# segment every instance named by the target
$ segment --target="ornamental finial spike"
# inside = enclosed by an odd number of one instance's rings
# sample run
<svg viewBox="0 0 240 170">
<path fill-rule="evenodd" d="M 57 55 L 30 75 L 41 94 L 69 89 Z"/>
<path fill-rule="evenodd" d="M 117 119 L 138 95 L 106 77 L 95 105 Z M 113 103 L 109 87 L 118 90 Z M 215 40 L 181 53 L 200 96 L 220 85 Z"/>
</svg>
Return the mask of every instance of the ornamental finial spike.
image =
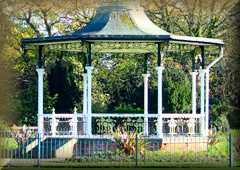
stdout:
<svg viewBox="0 0 240 170">
<path fill-rule="evenodd" d="M 77 109 L 78 108 L 74 107 L 74 114 L 77 114 Z"/>
<path fill-rule="evenodd" d="M 52 110 L 52 114 L 55 114 L 55 108 L 53 106 Z"/>
</svg>

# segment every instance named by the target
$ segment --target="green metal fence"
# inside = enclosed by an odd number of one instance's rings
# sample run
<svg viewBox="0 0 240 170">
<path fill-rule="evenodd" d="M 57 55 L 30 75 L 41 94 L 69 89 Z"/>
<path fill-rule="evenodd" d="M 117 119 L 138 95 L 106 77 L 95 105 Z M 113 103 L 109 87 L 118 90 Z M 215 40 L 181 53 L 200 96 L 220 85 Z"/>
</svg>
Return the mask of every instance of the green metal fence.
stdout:
<svg viewBox="0 0 240 170">
<path fill-rule="evenodd" d="M 1 133 L 0 142 L 0 157 L 6 166 L 48 166 L 91 167 L 174 167 L 216 167 L 239 166 L 239 161 L 236 159 L 239 158 L 236 137 L 230 136 L 223 134 L 213 137 L 205 138 L 207 137 L 187 136 L 164 136 L 163 139 L 142 136 L 133 134 L 129 136 L 121 137 L 122 139 L 97 137 L 89 138 L 79 136 L 78 138 L 55 138 L 45 137 L 41 138 L 35 134 L 25 137 L 10 133 L 5 132 Z"/>
</svg>

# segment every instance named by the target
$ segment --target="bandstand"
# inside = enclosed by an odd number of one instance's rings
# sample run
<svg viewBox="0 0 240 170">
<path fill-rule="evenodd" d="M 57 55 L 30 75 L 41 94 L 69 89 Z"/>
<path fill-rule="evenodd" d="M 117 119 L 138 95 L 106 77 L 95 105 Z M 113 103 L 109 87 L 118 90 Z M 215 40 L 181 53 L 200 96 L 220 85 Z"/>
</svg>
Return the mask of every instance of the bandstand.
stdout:
<svg viewBox="0 0 240 170">
<path fill-rule="evenodd" d="M 143 8 L 137 4 L 132 5 L 116 3 L 112 4 L 105 3 L 97 9 L 95 17 L 84 27 L 68 35 L 22 39 L 21 43 L 25 53 L 30 49 L 34 48 L 38 50 L 38 62 L 36 70 L 38 77 L 38 134 L 41 136 L 58 137 L 89 138 L 94 138 L 98 136 L 93 134 L 92 125 L 93 118 L 99 118 L 103 117 L 108 118 L 143 118 L 143 128 L 144 136 L 150 136 L 149 131 L 149 119 L 154 117 L 157 121 L 156 126 L 156 134 L 152 136 L 160 139 L 167 135 L 176 135 L 176 122 L 183 119 L 188 129 L 188 135 L 193 136 L 201 136 L 208 137 L 209 121 L 209 78 L 211 67 L 223 58 L 223 48 L 224 44 L 222 40 L 209 38 L 196 37 L 175 35 L 164 30 L 155 25 L 146 15 Z M 148 104 L 148 85 L 150 75 L 146 67 L 143 75 L 144 87 L 144 113 L 119 113 L 115 114 L 111 113 L 92 113 L 92 74 L 94 67 L 92 61 L 94 58 L 94 54 L 100 50 L 98 47 L 100 43 L 109 44 L 109 49 L 112 44 L 133 44 L 141 48 L 150 46 L 155 48 L 155 51 L 143 50 L 140 52 L 146 59 L 146 65 L 149 55 L 157 56 L 157 63 L 156 67 L 158 92 L 157 97 L 158 108 L 157 113 L 149 113 Z M 56 114 L 54 108 L 51 114 L 44 113 L 44 90 L 43 86 L 44 82 L 45 64 L 44 60 L 47 58 L 47 51 L 55 51 L 53 50 L 72 51 L 83 53 L 85 57 L 85 64 L 83 72 L 83 109 L 80 114 L 76 107 L 73 114 Z M 164 54 L 161 49 L 171 43 L 181 44 L 195 46 L 195 48 L 199 48 L 201 52 L 200 56 L 201 62 L 200 68 L 195 67 L 195 61 L 193 62 L 192 77 L 192 113 L 163 113 L 163 90 Z M 212 46 L 219 47 L 219 55 L 216 59 L 209 63 L 205 62 L 205 46 Z M 70 129 L 66 134 L 59 132 L 57 127 L 60 121 L 64 119 L 68 121 Z M 197 78 L 200 77 L 200 113 L 197 109 L 197 98 L 198 94 L 197 87 Z M 45 125 L 48 120 L 50 129 L 47 133 Z M 168 126 L 168 131 L 163 129 Z M 117 49 L 110 49 L 111 52 Z"/>
</svg>

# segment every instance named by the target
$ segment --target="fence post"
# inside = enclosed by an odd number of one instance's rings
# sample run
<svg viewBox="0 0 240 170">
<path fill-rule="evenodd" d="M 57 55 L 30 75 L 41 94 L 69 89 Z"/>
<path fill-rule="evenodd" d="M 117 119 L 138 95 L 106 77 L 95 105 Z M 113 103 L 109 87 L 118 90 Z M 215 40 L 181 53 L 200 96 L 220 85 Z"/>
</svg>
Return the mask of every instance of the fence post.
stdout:
<svg viewBox="0 0 240 170">
<path fill-rule="evenodd" d="M 136 133 L 136 158 L 135 160 L 136 162 L 135 161 L 136 165 L 134 166 L 138 167 L 138 135 Z"/>
<path fill-rule="evenodd" d="M 233 165 L 233 138 L 231 134 L 231 131 L 229 134 L 229 139 L 228 137 L 229 141 L 228 139 L 229 153 L 229 167 L 231 167 L 232 169 Z"/>
<path fill-rule="evenodd" d="M 41 151 L 41 134 L 38 133 L 37 137 L 38 143 L 38 157 L 37 166 L 40 167 Z"/>
</svg>

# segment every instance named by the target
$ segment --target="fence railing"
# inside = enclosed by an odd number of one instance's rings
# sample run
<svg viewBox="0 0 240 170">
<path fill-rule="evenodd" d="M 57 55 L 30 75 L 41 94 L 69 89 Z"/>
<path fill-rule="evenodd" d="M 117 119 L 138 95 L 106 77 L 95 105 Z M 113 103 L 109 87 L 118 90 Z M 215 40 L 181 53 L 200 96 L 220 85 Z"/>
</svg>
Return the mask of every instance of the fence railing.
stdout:
<svg viewBox="0 0 240 170">
<path fill-rule="evenodd" d="M 170 136 L 166 137 L 162 140 L 146 137 L 139 135 L 133 135 L 123 136 L 119 138 L 115 137 L 111 139 L 95 138 L 55 138 L 49 137 L 39 138 L 36 133 L 23 139 L 15 134 L 6 132 L 4 133 L 0 133 L 0 160 L 6 160 L 6 166 L 25 166 L 29 165 L 52 166 L 75 166 L 79 167 L 120 166 L 162 166 L 173 167 L 180 166 L 200 167 L 204 166 L 223 167 L 229 165 L 229 161 L 233 159 L 229 155 L 229 137 L 224 135 L 222 143 L 218 143 L 213 138 L 185 136 Z M 218 144 L 220 144 L 222 148 L 218 148 Z"/>
<path fill-rule="evenodd" d="M 92 113 L 93 127 L 93 135 L 110 135 L 113 130 L 120 126 L 124 127 L 129 130 L 138 130 L 139 132 L 143 131 L 144 127 L 144 113 Z M 44 133 L 46 136 L 61 137 L 85 136 L 84 128 L 87 122 L 86 122 L 83 114 L 75 112 L 72 114 L 67 113 L 65 114 L 56 114 L 54 110 L 52 114 L 44 114 Z M 163 123 L 162 126 L 163 131 L 163 135 L 188 135 L 195 136 L 200 135 L 200 126 L 201 114 L 193 114 L 189 113 L 185 114 L 178 114 L 164 113 L 161 118 Z M 151 113 L 149 115 L 148 113 L 149 133 L 152 137 L 157 135 L 156 123 L 157 125 L 157 114 Z"/>
</svg>

